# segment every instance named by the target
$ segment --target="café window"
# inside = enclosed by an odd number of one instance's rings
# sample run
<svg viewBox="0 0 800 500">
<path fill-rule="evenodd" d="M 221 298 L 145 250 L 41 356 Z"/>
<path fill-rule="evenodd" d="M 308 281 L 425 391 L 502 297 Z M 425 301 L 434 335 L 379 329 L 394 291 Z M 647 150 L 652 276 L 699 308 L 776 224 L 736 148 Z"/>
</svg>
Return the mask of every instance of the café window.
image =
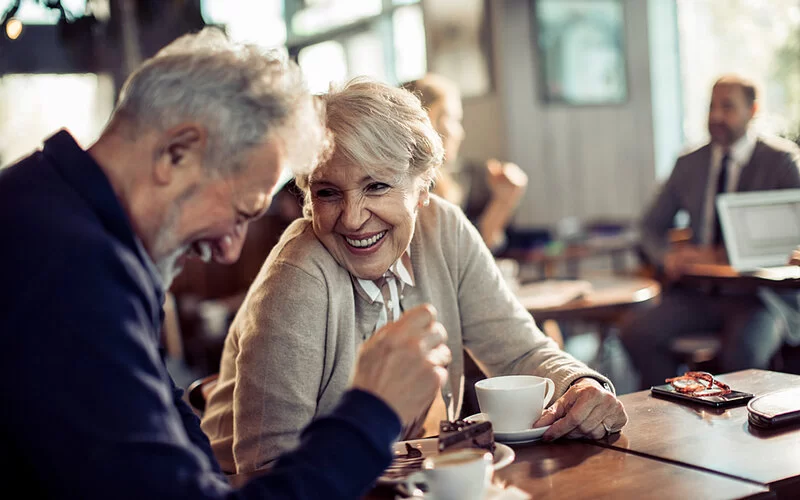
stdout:
<svg viewBox="0 0 800 500">
<path fill-rule="evenodd" d="M 725 73 L 738 73 L 755 81 L 760 91 L 760 107 L 753 126 L 760 132 L 783 135 L 800 141 L 800 41 L 800 3 L 796 0 L 727 0 L 723 2 L 716 0 L 677 0 L 677 6 L 684 113 L 683 130 L 688 144 L 699 144 L 708 140 L 706 123 L 711 86 L 717 77 Z"/>
<path fill-rule="evenodd" d="M 285 47 L 301 67 L 313 92 L 326 92 L 332 83 L 341 83 L 355 76 L 365 75 L 392 84 L 398 84 L 421 77 L 427 71 L 425 36 L 422 8 L 419 0 L 265 0 L 256 2 L 252 0 L 203 0 L 202 11 L 206 23 L 224 26 L 231 37 L 239 41 L 248 41 L 267 47 Z"/>
<path fill-rule="evenodd" d="M 106 74 L 14 74 L 0 77 L 0 166 L 7 166 L 42 145 L 42 140 L 63 127 L 68 129 L 82 146 L 88 146 L 99 134 L 106 123 L 112 111 L 114 90 L 113 79 Z"/>
<path fill-rule="evenodd" d="M 19 2 L 17 10 L 12 17 L 25 24 L 42 25 L 53 25 L 57 24 L 62 14 L 58 8 L 52 8 L 48 7 L 42 3 L 28 0 Z M 87 0 L 60 0 L 60 5 L 68 19 L 82 15 L 87 11 Z M 17 2 L 14 0 L 0 0 L 0 15 L 9 11 Z M 95 8 L 107 8 L 107 2 L 88 2 L 93 5 L 103 4 Z"/>
<path fill-rule="evenodd" d="M 310 84 L 312 91 L 319 92 L 327 91 L 331 83 L 340 83 L 356 76 L 365 75 L 395 85 L 423 76 L 427 70 L 425 38 L 422 9 L 419 0 L 311 0 L 291 2 L 287 0 L 285 13 L 288 27 L 287 46 L 289 53 L 296 57 Z"/>
<path fill-rule="evenodd" d="M 286 43 L 287 33 L 286 24 L 284 18 L 284 0 L 202 0 L 201 5 L 201 11 L 204 21 L 208 24 L 223 26 L 230 37 L 236 41 L 253 43 L 266 47 L 281 47 Z"/>
</svg>

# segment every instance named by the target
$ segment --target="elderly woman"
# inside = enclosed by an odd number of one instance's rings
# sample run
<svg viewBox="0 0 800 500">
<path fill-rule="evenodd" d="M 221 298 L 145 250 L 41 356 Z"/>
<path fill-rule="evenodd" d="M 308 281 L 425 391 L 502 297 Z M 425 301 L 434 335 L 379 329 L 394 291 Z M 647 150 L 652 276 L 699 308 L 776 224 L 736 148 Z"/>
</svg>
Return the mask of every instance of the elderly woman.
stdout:
<svg viewBox="0 0 800 500">
<path fill-rule="evenodd" d="M 432 402 L 426 414 L 407 424 L 405 438 L 438 433 L 438 421 L 458 417 L 463 397 L 463 348 L 469 351 L 488 375 L 532 374 L 551 378 L 555 383 L 557 400 L 536 425 L 554 423 L 545 437 L 601 437 L 622 427 L 628 420 L 607 379 L 565 353 L 539 331 L 531 317 L 507 287 L 480 235 L 459 208 L 428 192 L 443 157 L 442 143 L 416 97 L 410 92 L 360 78 L 325 96 L 328 124 L 336 147 L 330 159 L 296 182 L 305 191 L 305 217 L 292 224 L 270 254 L 233 323 L 224 348 L 218 385 L 207 406 L 202 425 L 224 470 L 240 473 L 259 469 L 298 444 L 301 430 L 311 421 L 330 412 L 348 386 L 359 346 L 382 326 L 394 321 L 406 310 L 425 303 L 433 305 L 448 334 L 448 345 L 453 354 L 447 386 Z"/>
</svg>

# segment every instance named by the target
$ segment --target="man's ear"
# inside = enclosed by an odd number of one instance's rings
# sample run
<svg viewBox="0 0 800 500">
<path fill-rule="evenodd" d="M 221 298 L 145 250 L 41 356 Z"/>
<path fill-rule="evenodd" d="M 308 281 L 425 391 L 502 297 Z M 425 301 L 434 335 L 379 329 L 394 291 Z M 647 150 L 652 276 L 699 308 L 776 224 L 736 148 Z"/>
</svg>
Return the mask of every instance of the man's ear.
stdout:
<svg viewBox="0 0 800 500">
<path fill-rule="evenodd" d="M 163 185 L 168 184 L 172 181 L 176 168 L 181 168 L 187 171 L 202 168 L 207 146 L 207 129 L 201 125 L 196 123 L 183 123 L 164 132 L 156 150 L 157 157 L 153 174 L 157 183 Z"/>
<path fill-rule="evenodd" d="M 750 118 L 752 119 L 758 112 L 759 108 L 759 104 L 758 101 L 754 101 L 751 107 L 750 114 L 751 114 Z"/>
</svg>

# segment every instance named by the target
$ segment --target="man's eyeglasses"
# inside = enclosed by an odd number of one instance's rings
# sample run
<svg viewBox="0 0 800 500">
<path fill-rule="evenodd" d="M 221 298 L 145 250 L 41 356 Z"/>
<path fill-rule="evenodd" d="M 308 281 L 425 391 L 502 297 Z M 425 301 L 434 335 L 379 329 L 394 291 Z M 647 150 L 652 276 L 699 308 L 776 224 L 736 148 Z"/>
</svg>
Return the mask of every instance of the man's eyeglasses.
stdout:
<svg viewBox="0 0 800 500">
<path fill-rule="evenodd" d="M 731 388 L 726 384 L 714 378 L 710 373 L 706 372 L 690 371 L 681 376 L 666 379 L 667 383 L 671 384 L 674 389 L 678 392 L 692 396 L 700 397 L 711 396 L 723 396 L 731 393 Z"/>
</svg>

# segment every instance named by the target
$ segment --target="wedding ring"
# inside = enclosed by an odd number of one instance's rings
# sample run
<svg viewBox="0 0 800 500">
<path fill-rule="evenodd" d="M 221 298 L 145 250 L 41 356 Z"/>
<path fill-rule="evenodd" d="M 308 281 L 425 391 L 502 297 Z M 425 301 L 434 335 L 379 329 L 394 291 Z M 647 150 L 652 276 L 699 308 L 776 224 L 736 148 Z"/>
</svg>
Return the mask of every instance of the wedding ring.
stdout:
<svg viewBox="0 0 800 500">
<path fill-rule="evenodd" d="M 613 433 L 612 429 L 608 427 L 605 423 L 606 422 L 601 422 L 601 424 L 604 429 L 606 433 L 606 435 L 609 435 Z"/>
</svg>

